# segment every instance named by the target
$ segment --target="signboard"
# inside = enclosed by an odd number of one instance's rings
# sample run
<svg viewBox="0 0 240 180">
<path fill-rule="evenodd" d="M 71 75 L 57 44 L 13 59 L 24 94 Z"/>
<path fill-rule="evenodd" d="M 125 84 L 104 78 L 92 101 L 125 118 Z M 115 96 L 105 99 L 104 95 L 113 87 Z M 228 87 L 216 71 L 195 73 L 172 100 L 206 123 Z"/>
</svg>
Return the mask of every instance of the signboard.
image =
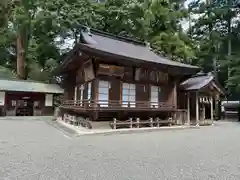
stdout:
<svg viewBox="0 0 240 180">
<path fill-rule="evenodd" d="M 46 107 L 50 107 L 53 106 L 53 95 L 51 94 L 46 94 L 45 97 L 45 105 Z"/>
<path fill-rule="evenodd" d="M 120 77 L 124 76 L 124 67 L 120 66 L 111 65 L 105 64 L 101 64 L 99 65 L 98 74 L 108 75 L 111 76 L 120 76 Z"/>
<path fill-rule="evenodd" d="M 147 69 L 137 68 L 135 72 L 135 80 L 138 81 L 142 80 L 149 81 L 149 80 L 153 82 L 162 83 L 167 83 L 168 81 L 168 74 L 160 71 Z"/>
<path fill-rule="evenodd" d="M 0 92 L 0 106 L 4 106 L 5 104 L 5 92 Z"/>
<path fill-rule="evenodd" d="M 94 79 L 95 78 L 95 74 L 94 73 L 92 61 L 88 61 L 84 66 L 84 77 L 86 82 Z"/>
</svg>

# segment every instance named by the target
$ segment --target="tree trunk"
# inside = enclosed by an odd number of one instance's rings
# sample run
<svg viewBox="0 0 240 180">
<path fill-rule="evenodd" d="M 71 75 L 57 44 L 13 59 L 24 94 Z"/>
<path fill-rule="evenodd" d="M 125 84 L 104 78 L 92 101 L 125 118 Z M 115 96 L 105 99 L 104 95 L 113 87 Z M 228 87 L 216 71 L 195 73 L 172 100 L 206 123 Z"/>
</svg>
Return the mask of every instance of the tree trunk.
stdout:
<svg viewBox="0 0 240 180">
<path fill-rule="evenodd" d="M 228 75 L 227 79 L 228 81 L 231 75 L 231 71 L 230 71 L 232 56 L 231 58 L 232 52 L 232 46 L 231 42 L 232 30 L 232 26 L 231 28 L 232 22 L 231 12 L 232 2 L 234 1 L 230 0 L 228 1 L 229 5 L 228 3 L 229 8 L 228 13 L 229 13 L 229 17 L 227 21 L 228 35 L 228 71 L 227 69 Z"/>
<path fill-rule="evenodd" d="M 232 53 L 231 38 L 231 17 L 228 21 L 228 80 L 230 78 L 231 74 L 230 72 L 231 62 L 232 59 L 231 58 Z"/>
<path fill-rule="evenodd" d="M 25 52 L 24 39 L 25 39 L 23 35 L 23 33 L 19 32 L 17 39 L 17 75 L 19 79 L 26 79 L 25 64 Z"/>
</svg>

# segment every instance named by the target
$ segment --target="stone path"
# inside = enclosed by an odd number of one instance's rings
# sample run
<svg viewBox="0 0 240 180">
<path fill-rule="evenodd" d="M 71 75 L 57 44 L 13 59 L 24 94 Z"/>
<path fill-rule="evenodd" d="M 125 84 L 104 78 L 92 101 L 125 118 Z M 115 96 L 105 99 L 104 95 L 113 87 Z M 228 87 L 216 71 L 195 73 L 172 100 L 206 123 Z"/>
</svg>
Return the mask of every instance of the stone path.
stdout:
<svg viewBox="0 0 240 180">
<path fill-rule="evenodd" d="M 85 136 L 69 136 L 65 131 L 61 131 L 44 120 L 0 120 L 0 179 L 9 180 L 15 179 L 22 180 L 30 180 L 34 179 L 43 180 L 64 180 L 68 179 L 75 180 L 147 180 L 225 180 L 240 180 L 240 144 L 239 140 L 240 128 L 240 123 L 217 123 L 216 126 L 197 129 L 187 129 L 183 131 L 161 131 L 144 133 L 124 134 Z"/>
</svg>

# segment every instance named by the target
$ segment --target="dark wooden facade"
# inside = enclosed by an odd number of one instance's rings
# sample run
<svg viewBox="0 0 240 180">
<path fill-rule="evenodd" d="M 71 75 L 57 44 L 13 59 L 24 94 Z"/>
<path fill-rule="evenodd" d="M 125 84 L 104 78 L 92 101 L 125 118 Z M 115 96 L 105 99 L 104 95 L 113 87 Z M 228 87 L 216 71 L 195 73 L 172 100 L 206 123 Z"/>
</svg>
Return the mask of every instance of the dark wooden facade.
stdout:
<svg viewBox="0 0 240 180">
<path fill-rule="evenodd" d="M 29 92 L 11 92 L 11 91 L 5 93 L 5 101 L 4 106 L 1 107 L 2 112 L 1 110 L 2 115 L 11 116 L 52 116 L 54 112 L 54 107 L 52 106 L 45 106 L 45 95 L 47 95 L 43 93 Z"/>
<path fill-rule="evenodd" d="M 131 114 L 132 116 L 136 116 L 136 114 L 142 113 L 146 115 L 153 115 L 166 114 L 162 112 L 174 112 L 177 108 L 177 94 L 176 90 L 177 82 L 177 78 L 157 70 L 149 69 L 143 69 L 131 66 L 119 66 L 107 64 L 102 61 L 91 58 L 82 63 L 85 64 L 74 71 L 71 71 L 66 79 L 66 87 L 64 97 L 68 100 L 64 102 L 64 107 L 74 109 L 81 114 L 85 112 L 87 116 L 93 115 L 95 120 L 99 118 L 98 114 L 102 112 L 115 113 L 115 116 L 121 118 L 121 116 L 125 118 L 123 114 Z M 152 81 L 147 80 L 151 76 L 153 77 Z M 137 78 L 136 71 L 140 71 L 140 72 Z M 153 80 L 155 76 L 156 80 Z"/>
<path fill-rule="evenodd" d="M 62 112 L 68 114 L 73 114 L 73 116 L 79 116 L 88 117 L 92 120 L 111 120 L 114 118 L 121 120 L 125 120 L 131 117 L 132 118 L 148 119 L 150 117 L 164 119 L 171 117 L 177 119 L 181 116 L 184 119 L 190 121 L 190 116 L 194 116 L 197 107 L 191 105 L 196 105 L 196 92 L 210 83 L 204 85 L 194 90 L 194 92 L 190 92 L 183 87 L 181 87 L 181 83 L 186 80 L 199 71 L 198 67 L 187 65 L 181 63 L 168 60 L 153 53 L 149 47 L 145 46 L 140 43 L 106 34 L 97 32 L 95 35 L 88 32 L 81 35 L 81 40 L 65 58 L 63 63 L 59 69 L 60 73 L 64 78 L 63 84 L 64 88 L 64 100 L 61 106 Z"/>
<path fill-rule="evenodd" d="M 40 82 L 23 80 L 14 80 L 0 79 L 0 115 L 3 116 L 49 116 L 54 114 L 54 97 L 63 94 L 63 90 L 58 85 L 54 84 L 48 84 Z"/>
</svg>

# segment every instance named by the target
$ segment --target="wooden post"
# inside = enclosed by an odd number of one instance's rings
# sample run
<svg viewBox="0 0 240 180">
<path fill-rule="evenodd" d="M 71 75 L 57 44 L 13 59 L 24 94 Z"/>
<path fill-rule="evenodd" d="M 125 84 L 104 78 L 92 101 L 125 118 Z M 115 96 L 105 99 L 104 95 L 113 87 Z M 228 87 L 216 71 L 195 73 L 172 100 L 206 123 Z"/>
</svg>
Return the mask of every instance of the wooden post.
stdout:
<svg viewBox="0 0 240 180">
<path fill-rule="evenodd" d="M 205 112 L 205 104 L 203 104 L 203 120 L 205 120 L 206 119 L 205 114 L 206 110 Z"/>
<path fill-rule="evenodd" d="M 199 126 L 199 101 L 198 92 L 196 92 L 196 126 Z"/>
<path fill-rule="evenodd" d="M 150 126 L 153 127 L 153 118 L 150 118 Z"/>
<path fill-rule="evenodd" d="M 139 124 L 140 120 L 138 117 L 136 120 L 137 124 L 137 128 L 139 128 Z"/>
<path fill-rule="evenodd" d="M 130 128 L 134 127 L 132 125 L 132 118 L 130 118 Z"/>
<path fill-rule="evenodd" d="M 156 120 L 157 124 L 157 127 L 159 127 L 159 118 L 157 116 Z"/>
<path fill-rule="evenodd" d="M 74 99 L 75 103 L 77 100 L 77 92 L 78 88 L 79 87 L 75 86 L 74 93 Z"/>
<path fill-rule="evenodd" d="M 187 123 L 185 124 L 190 125 L 190 95 L 188 91 L 187 96 Z"/>
<path fill-rule="evenodd" d="M 173 103 L 176 108 L 177 108 L 177 81 L 175 81 L 174 86 L 173 92 L 173 96 L 174 102 Z"/>
<path fill-rule="evenodd" d="M 116 125 L 117 121 L 115 117 L 113 120 L 113 129 L 116 129 Z"/>
<path fill-rule="evenodd" d="M 212 115 L 214 115 L 213 104 L 213 97 L 211 95 L 210 99 L 211 109 L 211 119 L 213 125 L 214 116 Z"/>
</svg>

